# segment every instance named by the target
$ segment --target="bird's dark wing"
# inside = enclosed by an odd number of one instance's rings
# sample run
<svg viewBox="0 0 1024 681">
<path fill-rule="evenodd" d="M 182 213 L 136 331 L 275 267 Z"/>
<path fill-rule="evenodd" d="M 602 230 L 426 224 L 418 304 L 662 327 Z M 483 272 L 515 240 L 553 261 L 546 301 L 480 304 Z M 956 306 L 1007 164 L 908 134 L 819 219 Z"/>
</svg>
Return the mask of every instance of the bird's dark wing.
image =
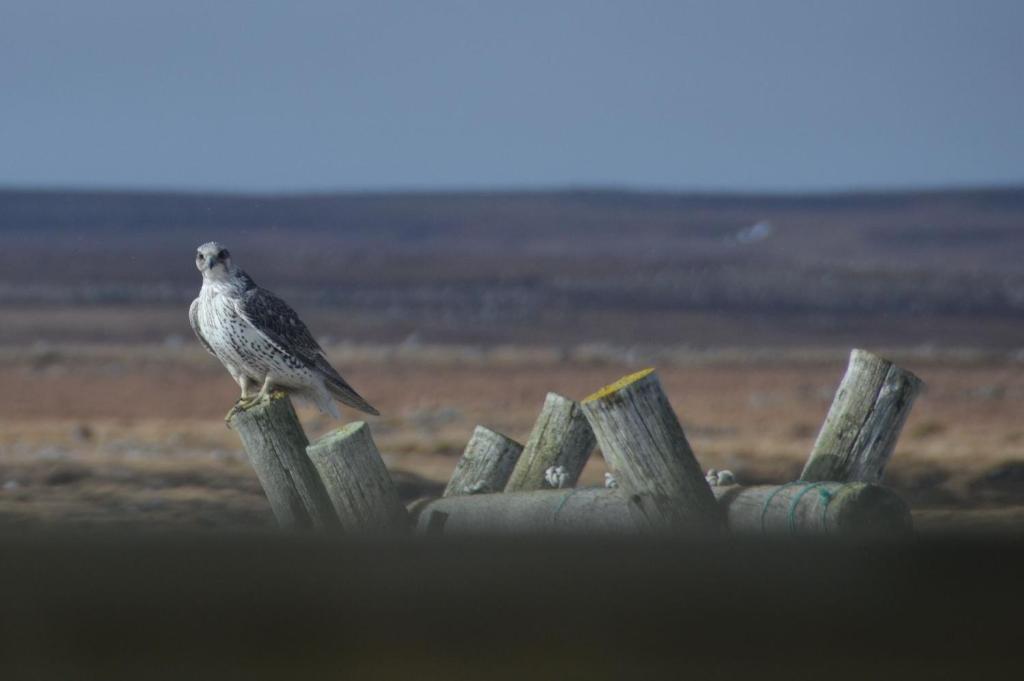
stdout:
<svg viewBox="0 0 1024 681">
<path fill-rule="evenodd" d="M 261 333 L 281 352 L 296 359 L 309 368 L 314 368 L 318 357 L 322 356 L 323 352 L 295 311 L 285 302 L 269 291 L 255 286 L 243 292 L 235 301 L 236 310 L 241 317 Z"/>
<path fill-rule="evenodd" d="M 190 324 L 195 334 L 205 349 L 211 354 L 216 355 L 210 345 L 204 337 L 201 331 L 198 316 L 198 311 L 199 299 L 197 298 L 192 303 L 189 310 L 189 318 Z"/>
<path fill-rule="evenodd" d="M 343 403 L 371 414 L 378 415 L 378 411 L 367 402 L 343 379 L 329 362 L 321 348 L 297 314 L 289 305 L 272 293 L 257 286 L 252 286 L 239 296 L 236 303 L 236 309 L 240 316 L 256 329 L 281 352 L 294 358 L 323 376 L 327 387 L 336 398 Z"/>
</svg>

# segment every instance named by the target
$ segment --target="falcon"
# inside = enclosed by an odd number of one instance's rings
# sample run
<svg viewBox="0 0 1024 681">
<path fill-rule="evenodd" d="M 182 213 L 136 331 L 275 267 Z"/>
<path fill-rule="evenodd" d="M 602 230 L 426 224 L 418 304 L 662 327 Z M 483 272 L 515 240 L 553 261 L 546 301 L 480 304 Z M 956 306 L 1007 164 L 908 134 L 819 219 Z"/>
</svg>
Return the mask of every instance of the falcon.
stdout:
<svg viewBox="0 0 1024 681">
<path fill-rule="evenodd" d="M 260 286 L 232 261 L 229 251 L 221 243 L 209 242 L 198 247 L 194 262 L 204 278 L 199 295 L 191 304 L 189 314 L 191 326 L 202 345 L 221 362 L 240 387 L 242 396 L 224 420 L 229 420 L 236 413 L 268 398 L 274 391 L 279 390 L 307 399 L 337 419 L 341 416 L 335 400 L 368 414 L 379 415 L 378 411 L 354 390 L 328 361 L 322 349 L 293 309 L 280 298 Z M 252 394 L 256 386 L 261 386 L 257 394 Z"/>
</svg>

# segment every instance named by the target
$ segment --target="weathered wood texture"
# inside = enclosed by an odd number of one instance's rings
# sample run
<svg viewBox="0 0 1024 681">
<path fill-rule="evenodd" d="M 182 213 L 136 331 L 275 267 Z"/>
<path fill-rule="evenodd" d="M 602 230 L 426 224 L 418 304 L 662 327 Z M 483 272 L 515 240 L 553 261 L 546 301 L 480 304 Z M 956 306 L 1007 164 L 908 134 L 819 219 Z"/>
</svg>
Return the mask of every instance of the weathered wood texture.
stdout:
<svg viewBox="0 0 1024 681">
<path fill-rule="evenodd" d="M 738 534 L 832 534 L 848 536 L 865 535 L 898 535 L 911 530 L 910 508 L 897 494 L 882 486 L 859 482 L 848 483 L 830 482 L 792 482 L 778 486 L 771 485 L 744 487 L 736 485 L 714 488 L 715 496 L 726 512 L 726 520 L 731 531 Z"/>
<path fill-rule="evenodd" d="M 713 494 L 725 518 L 729 530 L 736 534 L 868 536 L 890 536 L 904 534 L 911 526 L 909 508 L 895 493 L 881 486 L 863 483 L 797 483 L 784 485 L 744 487 L 734 485 L 713 488 Z M 416 504 L 412 511 L 417 532 L 425 534 L 611 534 L 635 533 L 641 531 L 619 490 L 603 488 L 579 488 L 575 489 L 444 498 Z"/>
<path fill-rule="evenodd" d="M 428 535 L 493 534 L 634 534 L 640 531 L 617 491 L 600 488 L 574 488 L 566 489 L 442 498 L 416 504 L 410 508 L 417 532 Z M 488 503 L 477 503 L 484 499 Z"/>
<path fill-rule="evenodd" d="M 682 428 L 653 370 L 649 369 L 626 377 L 586 398 L 581 405 L 623 495 L 640 525 L 655 531 L 674 531 L 713 528 L 721 524 L 721 515 L 709 485 L 688 443 Z"/>
<path fill-rule="evenodd" d="M 348 533 L 400 532 L 408 529 L 408 517 L 392 479 L 376 447 L 366 422 L 353 422 L 328 434 L 307 448 L 308 455 L 319 472 L 344 531 Z"/>
<path fill-rule="evenodd" d="M 854 349 L 851 354 L 849 364 L 801 477 L 805 481 L 879 482 L 892 455 L 902 427 L 923 384 L 918 377 L 871 353 Z"/>
<path fill-rule="evenodd" d="M 236 413 L 230 418 L 230 426 L 238 433 L 250 461 L 264 490 L 278 523 L 284 527 L 337 526 L 337 519 L 318 473 L 306 454 L 308 440 L 288 396 L 275 394 L 268 400 Z"/>
<path fill-rule="evenodd" d="M 548 393 L 544 405 L 504 491 L 508 492 L 547 489 L 552 487 L 545 475 L 548 469 L 561 466 L 564 472 L 562 478 L 564 486 L 571 487 L 576 483 L 595 445 L 595 437 L 577 402 L 554 393 Z"/>
<path fill-rule="evenodd" d="M 477 426 L 474 431 L 460 459 L 444 492 L 444 496 L 501 492 L 505 487 L 523 451 L 523 445 L 497 432 L 483 426 Z"/>
</svg>

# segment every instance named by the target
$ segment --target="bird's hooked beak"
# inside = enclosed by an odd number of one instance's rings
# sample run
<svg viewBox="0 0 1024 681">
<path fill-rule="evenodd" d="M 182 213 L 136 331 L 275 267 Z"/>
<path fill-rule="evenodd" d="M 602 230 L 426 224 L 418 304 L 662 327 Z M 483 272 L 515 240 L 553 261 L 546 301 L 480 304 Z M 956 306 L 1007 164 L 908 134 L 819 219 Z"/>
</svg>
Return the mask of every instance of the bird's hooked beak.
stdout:
<svg viewBox="0 0 1024 681">
<path fill-rule="evenodd" d="M 208 256 L 206 260 L 208 270 L 212 270 L 217 263 L 217 258 L 214 256 Z"/>
</svg>

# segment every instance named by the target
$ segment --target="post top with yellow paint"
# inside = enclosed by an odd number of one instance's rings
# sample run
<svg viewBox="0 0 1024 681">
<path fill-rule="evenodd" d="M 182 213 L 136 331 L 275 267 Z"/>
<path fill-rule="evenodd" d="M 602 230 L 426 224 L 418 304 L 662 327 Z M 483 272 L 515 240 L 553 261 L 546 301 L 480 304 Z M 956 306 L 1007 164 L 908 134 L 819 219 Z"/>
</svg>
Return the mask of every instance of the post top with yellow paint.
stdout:
<svg viewBox="0 0 1024 681">
<path fill-rule="evenodd" d="M 654 373 L 655 368 L 647 368 L 626 376 L 602 388 L 585 398 L 582 402 L 592 402 L 609 396 L 641 380 Z"/>
</svg>

